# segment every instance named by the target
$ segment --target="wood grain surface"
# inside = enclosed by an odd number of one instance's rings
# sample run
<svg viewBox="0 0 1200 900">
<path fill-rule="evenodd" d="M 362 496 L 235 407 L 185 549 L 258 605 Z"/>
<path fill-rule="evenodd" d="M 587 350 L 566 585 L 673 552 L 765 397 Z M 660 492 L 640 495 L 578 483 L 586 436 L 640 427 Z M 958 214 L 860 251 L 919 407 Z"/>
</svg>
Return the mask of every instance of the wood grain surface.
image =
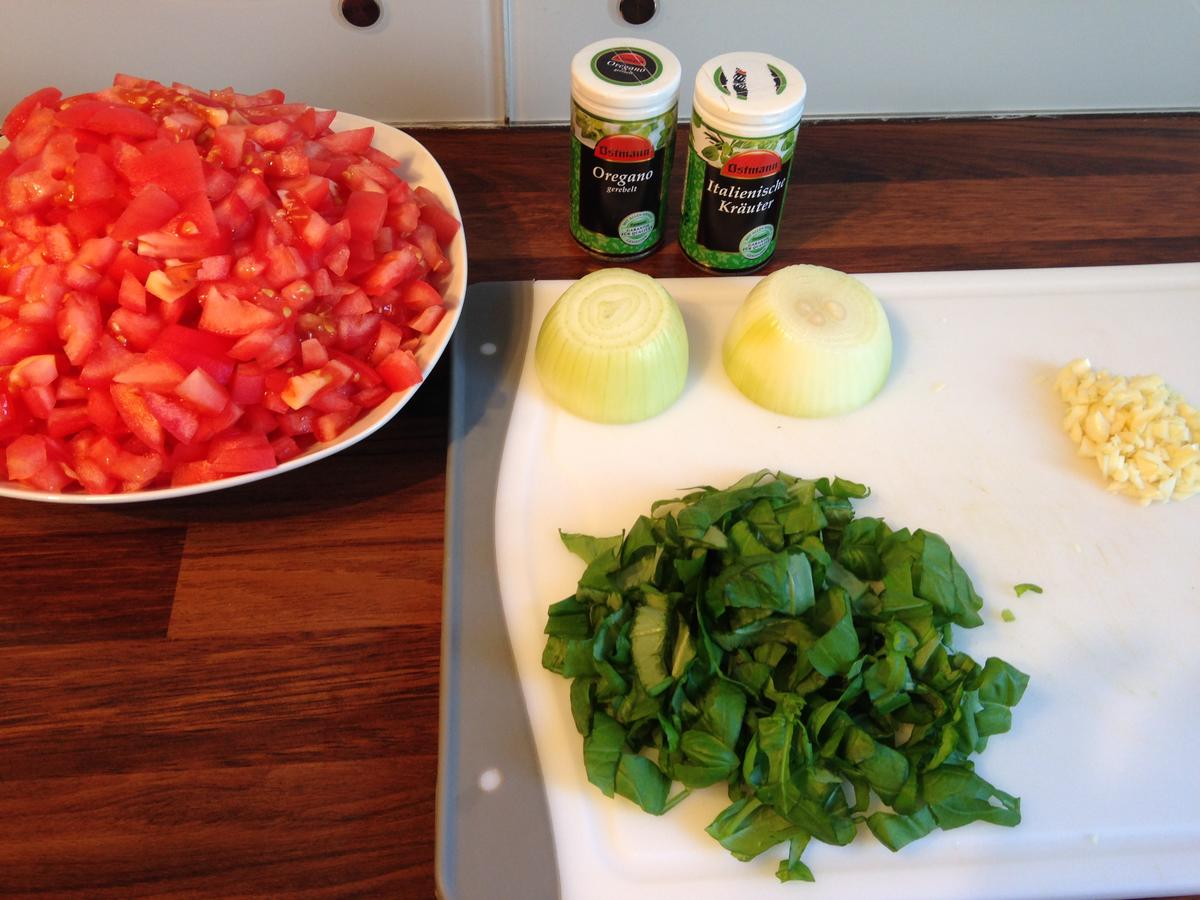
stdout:
<svg viewBox="0 0 1200 900">
<path fill-rule="evenodd" d="M 184 501 L 102 508 L 0 501 L 0 897 L 34 893 L 82 896 L 432 896 L 448 376 L 443 364 L 399 417 L 367 441 L 322 462 L 277 478 Z M 806 124 L 802 130 L 775 264 L 805 262 L 862 272 L 1200 261 L 1200 116 L 1124 117 Z M 414 131 L 441 162 L 464 208 L 471 282 L 577 277 L 602 265 L 577 248 L 567 229 L 567 143 L 564 129 Z M 636 267 L 660 277 L 697 275 L 673 241 L 682 168 L 678 168 L 667 245 Z"/>
</svg>

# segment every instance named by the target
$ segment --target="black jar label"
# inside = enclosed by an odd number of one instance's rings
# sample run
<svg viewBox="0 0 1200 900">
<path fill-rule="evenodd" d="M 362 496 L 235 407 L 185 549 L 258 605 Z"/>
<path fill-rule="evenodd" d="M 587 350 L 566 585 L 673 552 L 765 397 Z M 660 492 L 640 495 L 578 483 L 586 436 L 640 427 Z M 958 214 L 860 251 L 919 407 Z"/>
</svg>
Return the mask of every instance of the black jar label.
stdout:
<svg viewBox="0 0 1200 900">
<path fill-rule="evenodd" d="M 777 231 L 791 160 L 785 164 L 774 152 L 756 150 L 736 155 L 720 167 L 706 163 L 697 238 L 700 244 L 714 251 L 740 254 L 751 260 L 756 259 L 770 246 Z"/>
<path fill-rule="evenodd" d="M 775 249 L 794 148 L 796 129 L 766 138 L 742 138 L 715 131 L 694 115 L 680 229 L 680 240 L 685 253 L 699 265 L 718 270 L 736 271 L 756 268 L 769 259 Z"/>
</svg>

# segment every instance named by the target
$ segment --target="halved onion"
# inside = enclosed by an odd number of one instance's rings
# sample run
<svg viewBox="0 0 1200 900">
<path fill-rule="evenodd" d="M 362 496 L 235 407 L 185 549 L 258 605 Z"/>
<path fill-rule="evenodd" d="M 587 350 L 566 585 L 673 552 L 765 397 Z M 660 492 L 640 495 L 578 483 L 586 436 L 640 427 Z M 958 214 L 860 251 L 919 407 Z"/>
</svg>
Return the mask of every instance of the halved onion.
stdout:
<svg viewBox="0 0 1200 900">
<path fill-rule="evenodd" d="M 535 365 L 546 392 L 560 405 L 582 418 L 605 423 L 628 423 L 650 418 L 668 408 L 682 392 L 688 370 L 688 344 L 684 323 L 677 305 L 668 292 L 651 277 L 628 269 L 612 268 L 591 273 L 570 286 L 554 304 L 540 327 L 535 350 Z"/>
<path fill-rule="evenodd" d="M 759 281 L 736 313 L 725 339 L 723 357 L 726 370 L 733 383 L 752 401 L 771 410 L 797 417 L 831 416 L 857 409 L 877 394 L 885 382 L 891 365 L 892 339 L 886 315 L 876 296 L 860 281 L 844 273 L 823 267 L 795 265 L 777 271 Z"/>
</svg>

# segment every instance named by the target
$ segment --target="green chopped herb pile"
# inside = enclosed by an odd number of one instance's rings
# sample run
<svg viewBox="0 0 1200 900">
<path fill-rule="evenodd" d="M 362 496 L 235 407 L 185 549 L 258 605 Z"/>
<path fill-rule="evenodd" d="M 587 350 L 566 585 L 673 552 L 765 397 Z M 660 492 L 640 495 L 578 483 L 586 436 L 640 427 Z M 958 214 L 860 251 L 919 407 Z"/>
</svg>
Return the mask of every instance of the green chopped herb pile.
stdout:
<svg viewBox="0 0 1200 900">
<path fill-rule="evenodd" d="M 657 816 L 695 789 L 726 782 L 731 803 L 706 830 L 736 857 L 745 861 L 786 840 L 790 847 L 776 874 L 782 881 L 814 879 L 800 857 L 810 839 L 845 846 L 860 822 L 893 851 L 939 827 L 947 830 L 980 820 L 1013 827 L 1020 821 L 1019 800 L 975 775 L 970 757 L 984 749 L 989 736 L 1007 731 L 1029 677 L 996 657 L 982 664 L 950 647 L 951 626 L 977 627 L 982 601 L 943 539 L 927 531 L 893 530 L 879 518 L 856 517 L 850 500 L 868 495 L 866 486 L 837 478 L 806 480 L 763 470 L 724 490 L 704 487 L 678 500 L 660 501 L 624 535 L 602 538 L 563 533 L 564 544 L 588 564 L 574 595 L 550 606 L 543 666 L 571 680 L 571 710 L 583 738 L 587 778 L 608 796 L 620 794 Z"/>
</svg>

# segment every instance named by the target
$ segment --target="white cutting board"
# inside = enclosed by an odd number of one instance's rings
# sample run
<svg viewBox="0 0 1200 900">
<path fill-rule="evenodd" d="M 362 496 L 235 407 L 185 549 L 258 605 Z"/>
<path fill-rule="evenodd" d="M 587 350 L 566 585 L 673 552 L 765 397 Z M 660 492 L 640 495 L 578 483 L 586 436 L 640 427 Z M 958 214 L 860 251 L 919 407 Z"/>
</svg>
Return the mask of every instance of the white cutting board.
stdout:
<svg viewBox="0 0 1200 900">
<path fill-rule="evenodd" d="M 891 378 L 878 398 L 854 414 L 826 420 L 794 420 L 761 409 L 743 397 L 725 376 L 719 354 L 724 329 L 756 277 L 662 280 L 684 311 L 692 353 L 687 387 L 676 405 L 650 422 L 607 427 L 575 418 L 548 401 L 532 368 L 532 339 L 504 450 L 495 516 L 502 602 L 544 775 L 564 897 L 726 898 L 751 896 L 932 898 L 1145 896 L 1200 891 L 1200 498 L 1147 508 L 1105 491 L 1093 463 L 1078 457 L 1059 425 L 1064 411 L 1051 386 L 1056 369 L 1078 355 L 1123 374 L 1158 372 L 1195 404 L 1200 402 L 1200 264 L 1114 268 L 866 275 L 891 320 L 896 349 Z M 850 848 L 811 844 L 805 858 L 818 879 L 814 885 L 780 885 L 772 874 L 785 848 L 739 863 L 702 830 L 728 802 L 721 788 L 696 793 L 663 818 L 650 817 L 623 799 L 609 800 L 586 781 L 580 742 L 569 711 L 568 682 L 540 668 L 546 606 L 572 593 L 583 565 L 560 544 L 558 529 L 600 535 L 620 533 L 656 500 L 704 483 L 723 487 L 761 467 L 807 477 L 838 474 L 873 487 L 859 512 L 943 534 L 983 595 L 985 626 L 956 633 L 956 645 L 980 659 L 997 654 L 1032 676 L 1009 733 L 995 737 L 977 763 L 981 776 L 1022 799 L 1023 824 L 1012 830 L 984 824 L 934 834 L 893 855 L 863 830 Z M 541 282 L 534 285 L 533 334 L 568 282 Z M 1013 595 L 1018 582 L 1037 582 L 1045 594 Z M 1003 607 L 1015 612 L 1015 622 L 1000 621 Z"/>
</svg>

